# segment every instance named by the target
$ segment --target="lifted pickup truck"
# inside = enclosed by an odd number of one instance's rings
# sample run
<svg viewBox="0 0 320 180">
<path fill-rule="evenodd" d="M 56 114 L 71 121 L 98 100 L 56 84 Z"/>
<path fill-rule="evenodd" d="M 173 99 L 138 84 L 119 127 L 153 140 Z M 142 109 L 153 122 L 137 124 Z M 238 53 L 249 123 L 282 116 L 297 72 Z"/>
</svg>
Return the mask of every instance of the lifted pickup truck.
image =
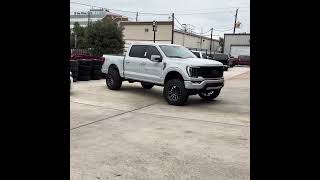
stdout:
<svg viewBox="0 0 320 180">
<path fill-rule="evenodd" d="M 172 105 L 185 105 L 189 95 L 194 95 L 199 94 L 200 97 L 206 100 L 214 100 L 220 93 L 221 88 L 224 86 L 223 67 L 222 63 L 216 61 L 197 58 L 191 51 L 184 47 L 179 45 L 171 44 L 139 43 L 137 43 L 130 45 L 127 53 L 124 55 L 104 55 L 105 61 L 102 67 L 102 72 L 107 74 L 106 81 L 107 87 L 112 90 L 119 90 L 122 84 L 122 81 L 137 82 L 141 82 L 143 88 L 150 89 L 155 85 L 164 86 L 163 94 L 167 102 Z"/>
</svg>

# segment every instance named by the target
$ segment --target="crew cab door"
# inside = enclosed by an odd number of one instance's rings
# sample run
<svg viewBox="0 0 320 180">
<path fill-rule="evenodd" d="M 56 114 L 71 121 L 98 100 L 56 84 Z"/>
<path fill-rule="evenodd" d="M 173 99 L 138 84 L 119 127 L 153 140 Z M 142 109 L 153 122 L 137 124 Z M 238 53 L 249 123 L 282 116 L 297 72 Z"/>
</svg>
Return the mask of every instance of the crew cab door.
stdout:
<svg viewBox="0 0 320 180">
<path fill-rule="evenodd" d="M 145 57 L 146 57 L 141 64 L 143 71 L 143 72 L 145 76 L 145 80 L 148 82 L 160 83 L 161 81 L 161 77 L 164 66 L 164 64 L 162 61 L 158 62 L 151 61 L 151 55 L 159 55 L 163 60 L 163 57 L 160 52 L 156 46 L 148 45 L 146 49 L 146 52 Z"/>
<path fill-rule="evenodd" d="M 132 45 L 129 52 L 126 57 L 124 61 L 124 74 L 126 79 L 140 80 L 144 80 L 144 78 L 143 71 L 141 67 L 141 63 L 146 61 L 147 60 L 145 56 L 146 52 L 146 45 Z"/>
</svg>

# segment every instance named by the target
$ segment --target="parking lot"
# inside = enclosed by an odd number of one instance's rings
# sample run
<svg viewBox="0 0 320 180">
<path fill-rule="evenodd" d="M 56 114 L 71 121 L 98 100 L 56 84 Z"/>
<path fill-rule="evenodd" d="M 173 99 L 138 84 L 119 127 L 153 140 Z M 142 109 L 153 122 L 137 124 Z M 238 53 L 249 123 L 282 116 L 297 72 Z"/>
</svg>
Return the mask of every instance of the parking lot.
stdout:
<svg viewBox="0 0 320 180">
<path fill-rule="evenodd" d="M 225 72 L 225 86 L 216 100 L 209 102 L 204 101 L 198 96 L 190 96 L 188 103 L 184 106 L 169 106 L 162 95 L 162 87 L 155 86 L 150 90 L 143 89 L 139 83 L 133 83 L 123 82 L 121 89 L 117 91 L 112 91 L 107 88 L 104 80 L 81 81 L 75 82 L 70 97 L 70 168 L 72 180 L 121 179 L 147 180 L 152 179 L 201 179 L 205 180 L 236 179 L 250 179 L 250 74 L 250 67 L 234 67 Z"/>
</svg>

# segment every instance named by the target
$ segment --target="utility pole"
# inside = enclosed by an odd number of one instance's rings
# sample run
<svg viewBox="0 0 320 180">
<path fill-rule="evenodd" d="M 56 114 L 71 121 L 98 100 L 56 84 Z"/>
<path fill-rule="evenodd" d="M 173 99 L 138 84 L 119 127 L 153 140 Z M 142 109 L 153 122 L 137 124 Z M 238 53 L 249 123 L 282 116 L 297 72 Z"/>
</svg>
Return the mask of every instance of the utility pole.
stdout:
<svg viewBox="0 0 320 180">
<path fill-rule="evenodd" d="M 200 51 L 202 48 L 202 38 L 203 32 L 203 28 L 201 26 L 201 32 L 200 45 Z"/>
<path fill-rule="evenodd" d="M 171 44 L 173 44 L 174 36 L 174 13 L 172 13 L 172 35 Z"/>
<path fill-rule="evenodd" d="M 235 34 L 236 25 L 237 21 L 238 10 L 237 8 L 235 16 L 234 27 L 233 34 Z"/>
<path fill-rule="evenodd" d="M 136 12 L 136 23 L 138 20 L 138 12 Z"/>
<path fill-rule="evenodd" d="M 210 45 L 210 54 L 211 56 L 212 46 L 212 38 L 213 28 L 211 28 L 211 32 Z"/>
</svg>

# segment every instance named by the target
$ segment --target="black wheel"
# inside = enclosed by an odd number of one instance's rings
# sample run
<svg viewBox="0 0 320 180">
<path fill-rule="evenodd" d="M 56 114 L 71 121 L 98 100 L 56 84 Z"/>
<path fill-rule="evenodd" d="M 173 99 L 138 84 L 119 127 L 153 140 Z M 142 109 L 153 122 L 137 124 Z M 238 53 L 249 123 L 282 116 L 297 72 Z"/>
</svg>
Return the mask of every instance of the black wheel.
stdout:
<svg viewBox="0 0 320 180">
<path fill-rule="evenodd" d="M 217 89 L 219 90 L 204 91 L 199 93 L 199 96 L 203 99 L 209 101 L 210 101 L 216 98 L 220 93 L 221 89 Z"/>
<path fill-rule="evenodd" d="M 94 70 L 101 70 L 102 66 L 103 65 L 93 65 L 92 68 Z"/>
<path fill-rule="evenodd" d="M 92 60 L 86 60 L 80 59 L 82 60 L 78 60 L 79 65 L 87 65 L 91 66 L 92 64 Z"/>
<path fill-rule="evenodd" d="M 78 76 L 77 80 L 80 81 L 87 81 L 91 80 L 91 77 L 89 76 Z"/>
<path fill-rule="evenodd" d="M 78 72 L 78 76 L 90 76 L 91 75 L 91 71 L 87 71 L 81 70 Z"/>
<path fill-rule="evenodd" d="M 97 80 L 101 79 L 101 74 L 103 73 L 99 70 L 93 70 L 92 77 L 93 80 Z"/>
<path fill-rule="evenodd" d="M 116 69 L 109 69 L 106 79 L 106 83 L 109 89 L 113 90 L 117 90 L 120 89 L 120 88 L 122 84 L 122 80 L 119 74 L 119 71 Z"/>
<path fill-rule="evenodd" d="M 155 85 L 150 83 L 149 83 L 141 82 L 142 87 L 145 89 L 150 89 Z"/>
<path fill-rule="evenodd" d="M 79 71 L 91 71 L 92 67 L 93 66 L 87 65 L 79 65 Z"/>
<path fill-rule="evenodd" d="M 186 88 L 185 90 L 184 82 L 181 80 L 177 79 L 174 79 L 170 80 L 165 83 L 163 93 L 165 98 L 167 102 L 171 105 L 181 106 L 185 104 L 188 99 L 188 94 Z"/>
</svg>

